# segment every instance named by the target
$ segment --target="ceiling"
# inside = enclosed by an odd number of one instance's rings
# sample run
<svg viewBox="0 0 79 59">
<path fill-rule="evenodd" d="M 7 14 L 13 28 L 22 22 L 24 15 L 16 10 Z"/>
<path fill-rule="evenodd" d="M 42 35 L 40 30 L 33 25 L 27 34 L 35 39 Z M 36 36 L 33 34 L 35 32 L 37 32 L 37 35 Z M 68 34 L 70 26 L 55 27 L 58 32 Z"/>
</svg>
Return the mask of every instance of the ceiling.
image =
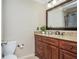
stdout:
<svg viewBox="0 0 79 59">
<path fill-rule="evenodd" d="M 50 0 L 33 0 L 35 1 L 43 4 L 47 4 Z"/>
</svg>

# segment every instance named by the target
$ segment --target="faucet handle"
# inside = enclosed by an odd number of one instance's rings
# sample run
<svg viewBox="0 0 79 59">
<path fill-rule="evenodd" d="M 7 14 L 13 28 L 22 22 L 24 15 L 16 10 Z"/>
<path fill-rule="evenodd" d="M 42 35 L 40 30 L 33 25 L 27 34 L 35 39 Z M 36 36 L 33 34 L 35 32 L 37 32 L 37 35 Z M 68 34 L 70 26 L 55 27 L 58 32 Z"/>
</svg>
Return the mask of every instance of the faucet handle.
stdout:
<svg viewBox="0 0 79 59">
<path fill-rule="evenodd" d="M 61 35 L 64 35 L 65 33 L 66 32 L 62 32 Z"/>
<path fill-rule="evenodd" d="M 60 35 L 60 32 L 58 31 L 55 32 L 56 35 Z"/>
</svg>

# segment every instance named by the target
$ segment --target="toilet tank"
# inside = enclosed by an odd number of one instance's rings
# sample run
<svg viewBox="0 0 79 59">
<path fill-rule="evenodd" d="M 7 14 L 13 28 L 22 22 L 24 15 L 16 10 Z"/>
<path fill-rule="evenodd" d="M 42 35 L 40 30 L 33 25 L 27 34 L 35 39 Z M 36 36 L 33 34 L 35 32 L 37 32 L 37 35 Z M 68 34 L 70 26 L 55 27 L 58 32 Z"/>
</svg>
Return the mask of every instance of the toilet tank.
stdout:
<svg viewBox="0 0 79 59">
<path fill-rule="evenodd" d="M 4 56 L 6 55 L 10 55 L 14 54 L 16 47 L 17 46 L 16 41 L 8 41 L 7 43 L 2 45 L 2 48 Z"/>
</svg>

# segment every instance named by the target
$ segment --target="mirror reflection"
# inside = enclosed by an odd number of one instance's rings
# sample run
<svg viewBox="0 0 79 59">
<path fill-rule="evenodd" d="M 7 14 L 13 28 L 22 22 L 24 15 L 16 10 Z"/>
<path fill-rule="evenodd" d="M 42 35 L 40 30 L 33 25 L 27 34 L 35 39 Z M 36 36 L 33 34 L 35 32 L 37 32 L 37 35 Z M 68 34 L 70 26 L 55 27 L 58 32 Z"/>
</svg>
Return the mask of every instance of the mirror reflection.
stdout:
<svg viewBox="0 0 79 59">
<path fill-rule="evenodd" d="M 47 28 L 73 28 L 77 28 L 77 2 L 75 1 L 76 2 L 66 3 L 62 5 L 52 9 L 48 9 L 47 12 L 47 23 L 46 21 L 47 25 Z M 71 30 L 72 30 L 73 29 L 71 29 Z"/>
</svg>

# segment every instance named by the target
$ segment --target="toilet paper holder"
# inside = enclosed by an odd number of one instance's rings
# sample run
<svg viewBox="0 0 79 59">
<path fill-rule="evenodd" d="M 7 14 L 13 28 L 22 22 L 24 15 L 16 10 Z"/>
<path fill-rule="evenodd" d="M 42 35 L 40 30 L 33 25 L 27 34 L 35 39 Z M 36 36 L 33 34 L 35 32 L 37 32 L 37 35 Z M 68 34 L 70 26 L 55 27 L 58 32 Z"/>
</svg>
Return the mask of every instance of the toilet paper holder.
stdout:
<svg viewBox="0 0 79 59">
<path fill-rule="evenodd" d="M 18 44 L 17 47 L 24 47 L 24 44 Z"/>
</svg>

